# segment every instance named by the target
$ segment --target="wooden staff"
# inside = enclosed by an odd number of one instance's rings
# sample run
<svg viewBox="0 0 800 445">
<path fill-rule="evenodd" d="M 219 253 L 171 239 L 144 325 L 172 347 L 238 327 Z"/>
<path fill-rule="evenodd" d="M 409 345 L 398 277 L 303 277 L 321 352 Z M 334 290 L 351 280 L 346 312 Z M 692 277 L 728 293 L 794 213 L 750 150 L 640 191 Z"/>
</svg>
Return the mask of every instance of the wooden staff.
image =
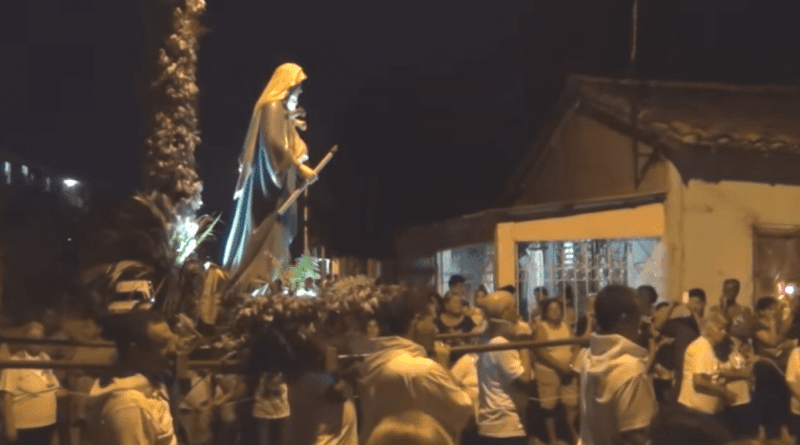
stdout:
<svg viewBox="0 0 800 445">
<path fill-rule="evenodd" d="M 451 354 L 480 353 L 503 350 L 522 349 L 580 344 L 588 341 L 588 336 L 563 339 L 542 341 L 524 340 L 498 344 L 489 344 L 458 346 L 450 349 Z M 0 369 L 14 368 L 37 369 L 90 369 L 101 370 L 110 368 L 111 364 L 107 362 L 85 362 L 61 360 L 0 360 Z M 179 353 L 173 363 L 178 378 L 186 378 L 189 369 L 204 369 L 228 373 L 238 373 L 242 371 L 243 362 L 234 360 L 188 360 L 187 354 Z M 330 371 L 339 369 L 342 363 L 362 360 L 371 354 L 338 354 L 335 347 L 328 347 L 325 351 L 325 359 L 326 369 Z"/>
<path fill-rule="evenodd" d="M 527 340 L 517 341 L 499 344 L 486 344 L 457 346 L 451 348 L 451 354 L 479 353 L 504 350 L 517 349 L 530 349 L 544 347 L 559 346 L 587 343 L 589 339 L 588 335 L 583 337 L 577 337 L 562 339 L 541 341 L 531 340 Z"/>
<path fill-rule="evenodd" d="M 66 339 L 57 339 L 13 337 L 8 337 L 0 336 L 0 343 L 10 343 L 14 344 L 18 343 L 63 346 L 79 347 L 104 348 L 115 347 L 115 343 L 111 342 L 98 341 L 96 342 L 88 342 Z"/>
<path fill-rule="evenodd" d="M 545 347 L 579 344 L 583 344 L 589 342 L 589 336 L 553 340 L 539 341 L 533 340 L 529 335 L 527 339 L 499 344 L 484 344 L 459 346 L 450 348 L 450 354 L 482 353 L 494 351 L 518 349 L 531 349 Z M 362 360 L 371 354 L 338 354 L 335 347 L 328 347 L 325 351 L 325 369 L 330 372 L 341 369 L 343 364 L 350 364 L 355 361 Z"/>
<path fill-rule="evenodd" d="M 305 181 L 302 186 L 296 189 L 281 206 L 277 211 L 278 215 L 283 215 L 288 209 L 310 185 L 313 182 Z M 322 159 L 314 170 L 314 171 L 317 178 L 322 169 L 329 163 L 333 156 L 338 151 L 338 146 L 334 145 L 324 158 Z"/>
<path fill-rule="evenodd" d="M 112 363 L 106 362 L 89 362 L 62 360 L 0 360 L 0 369 L 50 369 L 79 370 L 89 369 L 92 370 L 105 370 L 111 368 Z M 176 371 L 176 375 L 180 378 L 186 377 L 189 369 L 204 369 L 211 370 L 223 373 L 237 373 L 241 371 L 243 363 L 241 361 L 227 360 L 188 360 L 183 356 L 179 355 L 177 359 L 173 361 L 173 366 Z"/>
</svg>

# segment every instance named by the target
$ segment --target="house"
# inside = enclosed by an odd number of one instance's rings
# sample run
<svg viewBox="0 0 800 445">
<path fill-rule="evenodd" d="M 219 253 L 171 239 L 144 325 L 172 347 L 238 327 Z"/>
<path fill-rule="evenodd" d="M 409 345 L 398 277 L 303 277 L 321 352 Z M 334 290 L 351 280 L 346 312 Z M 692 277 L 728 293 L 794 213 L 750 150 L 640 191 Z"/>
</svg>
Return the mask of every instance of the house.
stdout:
<svg viewBox="0 0 800 445">
<path fill-rule="evenodd" d="M 663 298 L 676 298 L 692 287 L 705 289 L 710 304 L 717 303 L 724 278 L 738 278 L 742 284 L 739 301 L 747 305 L 763 295 L 781 296 L 800 284 L 800 120 L 800 89 L 780 86 L 755 86 L 673 81 L 647 81 L 571 76 L 549 123 L 510 178 L 500 207 L 409 230 L 399 236 L 398 251 L 401 276 L 407 280 L 442 285 L 454 273 L 464 274 L 473 289 L 481 283 L 491 288 L 514 284 L 523 300 L 532 305 L 534 288 L 545 287 L 551 295 L 573 294 L 579 307 L 594 293 L 607 284 L 653 285 Z"/>
</svg>

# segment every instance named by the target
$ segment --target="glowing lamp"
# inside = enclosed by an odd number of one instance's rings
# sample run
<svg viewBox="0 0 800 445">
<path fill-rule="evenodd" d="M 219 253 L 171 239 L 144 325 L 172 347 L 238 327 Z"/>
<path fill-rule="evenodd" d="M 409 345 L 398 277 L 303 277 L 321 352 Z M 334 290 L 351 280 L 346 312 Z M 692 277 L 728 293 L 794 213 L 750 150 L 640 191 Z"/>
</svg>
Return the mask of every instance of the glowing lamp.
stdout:
<svg viewBox="0 0 800 445">
<path fill-rule="evenodd" d="M 65 187 L 70 188 L 75 186 L 79 184 L 79 183 L 77 180 L 68 178 L 66 180 L 65 178 L 62 182 Z"/>
<path fill-rule="evenodd" d="M 785 294 L 790 295 L 794 295 L 795 291 L 795 286 L 793 285 L 787 285 L 784 290 Z"/>
</svg>

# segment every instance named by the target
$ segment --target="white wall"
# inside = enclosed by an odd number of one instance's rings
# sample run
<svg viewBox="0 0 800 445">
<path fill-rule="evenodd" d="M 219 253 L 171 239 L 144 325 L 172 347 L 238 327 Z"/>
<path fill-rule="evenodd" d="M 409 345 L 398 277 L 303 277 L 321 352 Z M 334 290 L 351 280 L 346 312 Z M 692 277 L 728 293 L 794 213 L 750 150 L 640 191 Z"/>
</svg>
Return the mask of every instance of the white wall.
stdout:
<svg viewBox="0 0 800 445">
<path fill-rule="evenodd" d="M 668 243 L 668 255 L 670 266 L 668 288 L 671 296 L 694 287 L 700 287 L 706 291 L 709 306 L 718 303 L 724 278 L 735 278 L 741 281 L 742 287 L 738 301 L 751 306 L 753 299 L 753 229 L 757 226 L 773 226 L 800 227 L 800 187 L 726 181 L 715 184 L 693 179 L 685 186 L 673 165 L 669 164 L 670 191 L 665 208 L 667 224 L 665 237 Z"/>
</svg>

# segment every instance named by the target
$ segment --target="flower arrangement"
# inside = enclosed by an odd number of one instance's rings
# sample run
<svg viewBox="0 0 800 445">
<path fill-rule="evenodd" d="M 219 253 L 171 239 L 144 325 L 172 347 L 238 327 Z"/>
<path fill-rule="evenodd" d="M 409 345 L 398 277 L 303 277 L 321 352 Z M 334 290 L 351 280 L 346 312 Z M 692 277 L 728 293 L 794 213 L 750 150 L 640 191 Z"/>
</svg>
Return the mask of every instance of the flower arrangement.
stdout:
<svg viewBox="0 0 800 445">
<path fill-rule="evenodd" d="M 255 324 L 304 324 L 324 321 L 332 314 L 354 314 L 359 316 L 373 313 L 381 303 L 401 295 L 405 288 L 397 285 L 389 286 L 376 286 L 370 278 L 364 276 L 344 277 L 323 290 L 319 296 L 314 298 L 298 297 L 283 293 L 270 293 L 253 297 L 245 295 L 242 302 L 234 309 L 233 326 L 251 326 Z"/>
<path fill-rule="evenodd" d="M 250 352 L 248 361 L 249 374 L 257 374 L 261 372 L 280 372 L 292 375 L 313 367 L 314 360 L 319 360 L 319 342 L 333 340 L 328 333 L 320 335 L 319 329 L 331 320 L 346 316 L 353 316 L 362 319 L 379 311 L 381 306 L 403 296 L 407 289 L 398 285 L 377 286 L 370 278 L 362 276 L 344 278 L 327 287 L 316 298 L 298 297 L 282 293 L 271 293 L 254 297 L 246 294 L 234 296 L 241 302 L 232 310 L 231 332 L 236 340 L 230 344 L 245 345 Z"/>
</svg>

